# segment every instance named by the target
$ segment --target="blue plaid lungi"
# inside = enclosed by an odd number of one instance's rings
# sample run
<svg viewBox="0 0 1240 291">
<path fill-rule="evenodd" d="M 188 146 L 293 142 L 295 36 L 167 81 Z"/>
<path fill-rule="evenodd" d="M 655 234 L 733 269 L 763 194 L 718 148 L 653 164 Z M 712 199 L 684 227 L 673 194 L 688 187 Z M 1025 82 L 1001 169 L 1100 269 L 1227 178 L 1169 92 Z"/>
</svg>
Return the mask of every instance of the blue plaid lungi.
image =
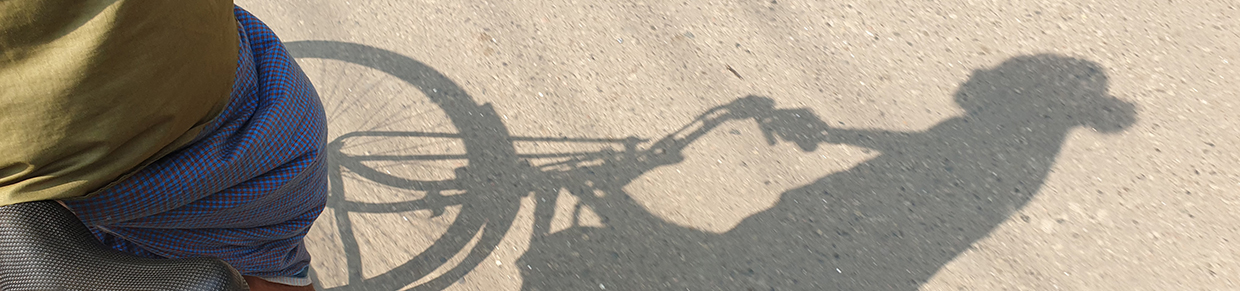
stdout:
<svg viewBox="0 0 1240 291">
<path fill-rule="evenodd" d="M 150 258 L 217 257 L 226 261 L 245 275 L 264 277 L 298 276 L 308 266 L 310 258 L 302 239 L 325 205 L 327 186 L 324 147 L 326 140 L 325 114 L 315 90 L 273 32 L 254 16 L 238 7 L 234 9 L 240 37 L 238 65 L 234 87 L 228 105 L 190 144 L 152 163 L 86 198 L 63 201 L 106 244 L 120 251 Z"/>
</svg>

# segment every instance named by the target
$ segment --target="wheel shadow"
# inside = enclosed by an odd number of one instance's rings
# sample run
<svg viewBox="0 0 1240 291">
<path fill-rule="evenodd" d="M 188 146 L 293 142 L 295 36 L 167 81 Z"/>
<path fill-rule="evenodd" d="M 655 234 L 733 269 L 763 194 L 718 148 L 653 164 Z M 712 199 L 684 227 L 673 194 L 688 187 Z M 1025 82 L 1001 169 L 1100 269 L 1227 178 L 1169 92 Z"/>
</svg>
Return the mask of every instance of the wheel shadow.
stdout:
<svg viewBox="0 0 1240 291">
<path fill-rule="evenodd" d="M 1084 126 L 1105 133 L 1119 132 L 1136 121 L 1135 106 L 1107 95 L 1107 78 L 1101 66 L 1089 61 L 1054 55 L 1032 55 L 1012 58 L 993 68 L 975 71 L 954 96 L 966 113 L 923 131 L 907 132 L 833 127 L 806 108 L 774 109 L 769 98 L 750 96 L 738 100 L 755 100 L 729 109 L 735 112 L 748 112 L 771 141 L 791 142 L 808 152 L 823 144 L 848 144 L 881 151 L 878 157 L 784 193 L 774 207 L 751 216 L 724 234 L 709 233 L 672 224 L 651 214 L 622 190 L 630 182 L 655 168 L 681 162 L 680 150 L 697 137 L 683 138 L 634 153 L 605 156 L 602 165 L 568 164 L 569 168 L 550 172 L 529 165 L 512 147 L 513 138 L 488 105 L 477 105 L 451 80 L 422 63 L 378 48 L 325 42 L 298 42 L 287 45 L 294 56 L 353 55 L 349 61 L 381 70 L 417 86 L 448 113 L 466 141 L 469 166 L 458 169 L 457 178 L 472 195 L 448 232 L 423 254 L 375 278 L 361 278 L 360 255 L 347 220 L 347 212 L 386 212 L 436 208 L 431 202 L 364 207 L 348 204 L 340 187 L 333 187 L 332 200 L 349 267 L 349 284 L 329 290 L 397 290 L 420 279 L 466 246 L 460 241 L 477 242 L 462 263 L 413 290 L 442 290 L 462 277 L 491 253 L 515 218 L 519 198 L 531 194 L 549 198 L 535 207 L 534 237 L 527 252 L 518 260 L 525 290 L 711 290 L 915 290 L 933 274 L 1024 206 L 1041 188 L 1069 132 Z M 599 215 L 605 227 L 575 227 L 550 233 L 555 194 L 564 188 Z M 414 182 L 363 170 L 358 175 L 386 186 L 407 187 Z M 348 156 L 332 155 L 333 169 L 355 162 Z M 414 136 L 421 133 L 384 133 Z"/>
<path fill-rule="evenodd" d="M 297 41 L 284 44 L 294 58 L 317 58 L 338 60 L 379 70 L 417 88 L 441 110 L 460 133 L 452 135 L 463 142 L 469 165 L 455 170 L 455 180 L 445 182 L 432 182 L 407 179 L 382 172 L 364 165 L 365 156 L 350 156 L 341 152 L 349 138 L 360 136 L 393 138 L 423 137 L 437 133 L 405 132 L 374 132 L 362 131 L 346 133 L 327 144 L 330 190 L 327 205 L 332 211 L 344 252 L 348 284 L 326 290 L 399 290 L 435 272 L 437 276 L 416 286 L 411 290 L 442 290 L 466 274 L 493 251 L 493 247 L 499 243 L 515 218 L 522 195 L 516 195 L 508 189 L 529 189 L 529 183 L 513 175 L 522 169 L 506 129 L 489 104 L 478 104 L 455 82 L 423 63 L 390 51 L 358 44 L 330 41 Z M 425 250 L 413 258 L 379 275 L 367 278 L 362 273 L 363 258 L 349 213 L 391 213 L 430 209 L 437 217 L 450 205 L 460 205 L 459 214 L 450 227 Z M 345 169 L 363 178 L 380 184 L 397 188 L 430 192 L 426 198 L 410 202 L 377 204 L 348 201 L 343 176 Z M 470 201 L 462 202 L 438 201 L 440 191 L 449 189 L 468 190 Z M 463 256 L 458 263 L 445 269 L 439 268 L 453 258 Z M 311 275 L 317 280 L 318 274 L 311 269 Z"/>
</svg>

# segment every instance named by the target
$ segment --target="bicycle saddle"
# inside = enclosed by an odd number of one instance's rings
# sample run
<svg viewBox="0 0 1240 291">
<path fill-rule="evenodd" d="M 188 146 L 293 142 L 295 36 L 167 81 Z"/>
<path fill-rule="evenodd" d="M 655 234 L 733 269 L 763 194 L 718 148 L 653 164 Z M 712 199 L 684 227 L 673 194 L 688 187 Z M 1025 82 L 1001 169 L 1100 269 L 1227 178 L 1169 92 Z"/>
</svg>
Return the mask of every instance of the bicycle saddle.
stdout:
<svg viewBox="0 0 1240 291">
<path fill-rule="evenodd" d="M 107 248 L 67 209 L 52 200 L 22 203 L 0 207 L 0 290 L 157 290 L 234 291 L 249 290 L 242 276 L 224 261 L 214 258 L 152 259 L 134 256 Z"/>
</svg>

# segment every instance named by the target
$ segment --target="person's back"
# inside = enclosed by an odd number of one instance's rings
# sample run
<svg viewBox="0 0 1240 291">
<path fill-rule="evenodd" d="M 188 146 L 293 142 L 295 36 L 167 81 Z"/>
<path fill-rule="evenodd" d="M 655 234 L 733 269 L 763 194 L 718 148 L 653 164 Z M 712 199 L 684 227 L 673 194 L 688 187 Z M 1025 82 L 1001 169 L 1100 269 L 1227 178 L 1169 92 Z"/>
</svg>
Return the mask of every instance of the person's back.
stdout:
<svg viewBox="0 0 1240 291">
<path fill-rule="evenodd" d="M 57 199 L 76 214 L 105 245 L 120 251 L 147 258 L 218 257 L 239 270 L 256 290 L 268 287 L 310 286 L 307 272 L 309 257 L 301 240 L 324 206 L 326 193 L 322 150 L 326 132 L 321 104 L 309 83 L 271 31 L 256 18 L 225 0 L 187 1 L 107 0 L 83 1 L 41 0 L 0 1 L 0 153 L 0 206 Z"/>
<path fill-rule="evenodd" d="M 218 114 L 229 97 L 236 67 L 238 39 L 230 1 L 70 1 L 12 0 L 0 4 L 0 102 L 0 160 L 0 204 L 78 197 L 89 194 L 148 161 L 188 143 L 214 115 Z"/>
</svg>

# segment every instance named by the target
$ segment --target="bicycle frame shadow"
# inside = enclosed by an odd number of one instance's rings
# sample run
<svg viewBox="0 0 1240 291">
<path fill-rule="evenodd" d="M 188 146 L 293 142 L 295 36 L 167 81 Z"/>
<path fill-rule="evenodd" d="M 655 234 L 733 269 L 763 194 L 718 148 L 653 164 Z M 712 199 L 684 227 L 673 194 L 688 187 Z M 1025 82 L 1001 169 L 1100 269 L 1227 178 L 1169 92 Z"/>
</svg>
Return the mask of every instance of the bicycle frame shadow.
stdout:
<svg viewBox="0 0 1240 291">
<path fill-rule="evenodd" d="M 462 104 L 443 107 L 461 129 L 462 138 L 476 138 L 465 154 L 472 164 L 458 170 L 457 179 L 471 193 L 470 216 L 461 216 L 431 248 L 406 263 L 374 278 L 361 278 L 357 241 L 353 240 L 346 212 L 392 212 L 441 207 L 432 199 L 401 204 L 367 205 L 347 202 L 340 187 L 334 187 L 329 204 L 335 211 L 349 266 L 349 284 L 329 290 L 395 290 L 419 280 L 462 246 L 462 239 L 484 246 L 496 246 L 513 221 L 520 198 L 531 193 L 547 200 L 535 205 L 534 239 L 520 261 L 524 290 L 583 290 L 603 287 L 618 290 L 915 290 L 943 266 L 993 230 L 1031 199 L 1043 184 L 1071 130 L 1083 126 L 1107 133 L 1119 132 L 1136 121 L 1136 107 L 1107 95 L 1107 78 L 1101 67 L 1091 62 L 1052 54 L 1015 57 L 993 68 L 975 71 L 954 98 L 967 113 L 920 132 L 835 128 L 805 108 L 777 109 L 770 98 L 749 96 L 707 112 L 693 122 L 699 125 L 625 154 L 586 155 L 558 164 L 562 170 L 551 171 L 532 165 L 511 146 L 514 140 L 488 105 Z M 680 151 L 720 123 L 752 118 L 771 142 L 793 142 L 808 152 L 823 144 L 847 144 L 878 150 L 881 156 L 783 193 L 775 206 L 747 218 L 730 231 L 718 235 L 676 225 L 655 216 L 625 193 L 624 187 L 650 170 L 683 161 Z M 447 94 L 466 94 L 454 83 L 426 65 L 381 49 L 348 44 L 356 63 L 380 69 L 409 83 L 429 82 Z M 605 227 L 575 227 L 551 233 L 556 194 L 563 188 L 599 215 Z M 463 276 L 493 250 L 476 248 L 458 265 L 413 290 L 442 290 Z M 411 187 L 411 181 L 364 169 L 356 158 L 332 154 L 332 169 L 348 168 L 366 179 L 394 187 Z M 310 55 L 325 42 L 290 43 L 293 54 Z M 426 135 L 418 132 L 356 132 L 396 137 Z M 724 107 L 733 114 L 721 118 L 715 111 Z M 466 96 L 439 102 L 472 100 Z M 601 164 L 578 161 L 605 159 Z"/>
</svg>

